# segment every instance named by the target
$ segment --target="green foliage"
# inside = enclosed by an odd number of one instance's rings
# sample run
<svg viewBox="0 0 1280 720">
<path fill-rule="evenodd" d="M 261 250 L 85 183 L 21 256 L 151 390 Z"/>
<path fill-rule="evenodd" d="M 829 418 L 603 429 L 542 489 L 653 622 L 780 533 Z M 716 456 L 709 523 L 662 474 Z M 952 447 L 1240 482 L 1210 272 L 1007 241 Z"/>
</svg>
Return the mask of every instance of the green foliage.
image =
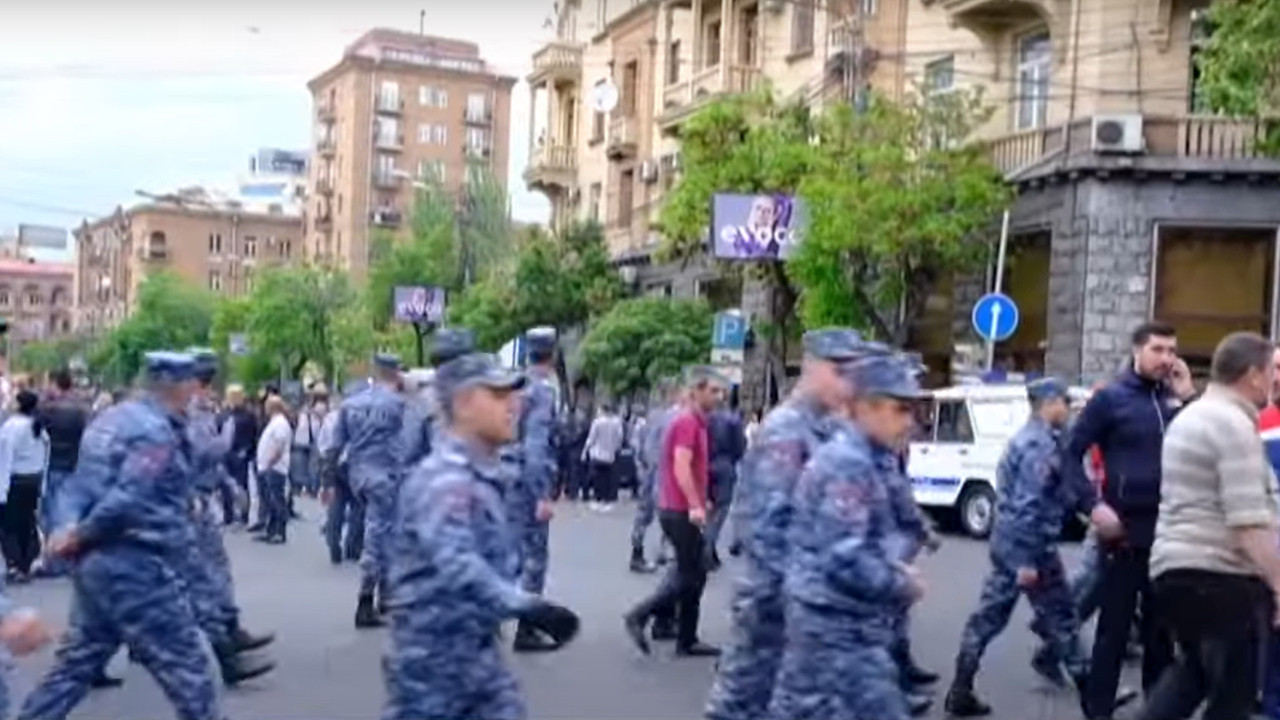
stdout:
<svg viewBox="0 0 1280 720">
<path fill-rule="evenodd" d="M 986 261 L 994 220 L 1012 199 L 1011 191 L 978 145 L 956 143 L 986 117 L 979 94 L 960 91 L 936 98 L 913 97 L 900 106 L 874 99 L 861 114 L 846 106 L 833 107 L 820 120 L 811 169 L 798 188 L 809 212 L 807 234 L 788 266 L 788 272 L 801 289 L 801 311 L 805 326 L 852 325 L 894 344 L 905 343 L 910 325 L 923 312 L 924 303 L 938 279 L 950 273 L 976 270 Z"/>
<path fill-rule="evenodd" d="M 509 280 L 490 278 L 471 285 L 449 306 L 449 319 L 451 323 L 472 329 L 475 334 L 477 344 L 483 351 L 496 352 L 521 331 L 514 309 L 514 294 Z"/>
<path fill-rule="evenodd" d="M 1199 87 L 1207 110 L 1236 116 L 1275 119 L 1280 113 L 1280 0 L 1219 0 L 1210 7 L 1208 20 L 1211 31 L 1203 48 L 1196 57 L 1200 72 Z M 1280 129 L 1274 121 L 1268 125 L 1263 149 L 1273 154 L 1280 153 Z"/>
<path fill-rule="evenodd" d="M 41 341 L 23 342 L 14 356 L 13 367 L 15 371 L 38 375 L 43 375 L 57 370 L 69 368 L 73 359 L 84 354 L 86 343 L 82 338 L 68 337 Z"/>
<path fill-rule="evenodd" d="M 168 272 L 161 272 L 147 278 L 138 288 L 138 298 L 134 312 L 99 343 L 89 357 L 90 368 L 108 383 L 118 385 L 130 382 L 140 372 L 143 355 L 151 350 L 176 349 L 207 344 L 213 320 L 215 303 L 213 296 L 202 289 L 187 284 L 178 276 Z"/>
<path fill-rule="evenodd" d="M 629 397 L 648 389 L 663 378 L 675 376 L 687 365 L 706 362 L 710 352 L 713 314 L 706 302 L 647 297 L 622 301 L 594 323 L 580 346 L 584 373 L 606 387 L 617 397 Z"/>
</svg>

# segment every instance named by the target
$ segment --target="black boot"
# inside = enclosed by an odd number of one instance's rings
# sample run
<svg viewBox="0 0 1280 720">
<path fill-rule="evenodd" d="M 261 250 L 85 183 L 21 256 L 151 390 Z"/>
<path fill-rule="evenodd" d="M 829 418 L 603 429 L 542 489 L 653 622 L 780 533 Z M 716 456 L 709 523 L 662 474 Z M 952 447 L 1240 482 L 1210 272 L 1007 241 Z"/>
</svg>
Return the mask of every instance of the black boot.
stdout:
<svg viewBox="0 0 1280 720">
<path fill-rule="evenodd" d="M 652 573 L 657 569 L 646 561 L 642 547 L 633 547 L 629 567 L 630 571 L 635 573 L 646 574 Z"/>
<path fill-rule="evenodd" d="M 947 714 L 957 718 L 980 717 L 988 715 L 992 712 L 992 708 L 977 697 L 973 689 L 973 682 L 977 668 L 957 663 L 957 673 L 945 698 L 944 707 Z"/>
<path fill-rule="evenodd" d="M 939 680 L 938 674 L 920 667 L 916 662 L 910 650 L 909 642 L 898 642 L 895 651 L 895 659 L 901 668 L 902 678 L 909 687 L 915 687 L 931 685 Z"/>
<path fill-rule="evenodd" d="M 1060 663 L 1051 646 L 1046 644 L 1040 646 L 1034 654 L 1031 663 L 1032 669 L 1047 682 L 1057 687 L 1066 687 L 1067 680 Z"/>
<path fill-rule="evenodd" d="M 659 615 L 654 618 L 651 628 L 651 636 L 654 641 L 674 641 L 677 637 L 677 631 L 674 617 L 666 615 Z"/>
<path fill-rule="evenodd" d="M 556 649 L 555 643 L 522 620 L 517 625 L 513 645 L 513 651 L 522 653 L 547 652 Z"/>
<path fill-rule="evenodd" d="M 375 610 L 373 594 L 361 594 L 358 599 L 357 609 L 354 622 L 357 629 L 363 629 L 383 627 L 385 623 Z"/>
<path fill-rule="evenodd" d="M 99 670 L 91 680 L 89 685 L 93 689 L 111 689 L 119 687 L 123 685 L 123 679 L 107 674 L 105 668 Z"/>
<path fill-rule="evenodd" d="M 275 664 L 270 661 L 255 659 L 249 656 L 238 654 L 232 646 L 226 645 L 218 645 L 214 648 L 224 684 L 229 687 L 234 687 L 240 683 L 263 675 L 274 669 Z"/>
<path fill-rule="evenodd" d="M 932 707 L 934 700 L 930 695 L 920 692 L 915 689 L 904 694 L 909 713 L 913 717 L 921 717 L 927 714 Z"/>
<path fill-rule="evenodd" d="M 229 627 L 232 644 L 236 652 L 245 652 L 259 649 L 272 643 L 276 637 L 272 632 L 260 636 L 254 635 L 243 629 L 237 620 L 233 620 Z"/>
</svg>

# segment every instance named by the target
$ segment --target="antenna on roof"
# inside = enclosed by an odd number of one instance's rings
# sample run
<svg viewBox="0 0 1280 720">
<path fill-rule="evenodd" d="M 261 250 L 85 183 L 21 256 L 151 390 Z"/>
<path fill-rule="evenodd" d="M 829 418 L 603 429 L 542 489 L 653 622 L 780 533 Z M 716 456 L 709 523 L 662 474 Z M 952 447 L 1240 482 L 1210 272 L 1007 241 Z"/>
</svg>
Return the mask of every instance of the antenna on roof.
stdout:
<svg viewBox="0 0 1280 720">
<path fill-rule="evenodd" d="M 426 13 L 425 9 L 420 10 L 419 26 L 419 36 L 425 35 L 425 21 Z"/>
</svg>

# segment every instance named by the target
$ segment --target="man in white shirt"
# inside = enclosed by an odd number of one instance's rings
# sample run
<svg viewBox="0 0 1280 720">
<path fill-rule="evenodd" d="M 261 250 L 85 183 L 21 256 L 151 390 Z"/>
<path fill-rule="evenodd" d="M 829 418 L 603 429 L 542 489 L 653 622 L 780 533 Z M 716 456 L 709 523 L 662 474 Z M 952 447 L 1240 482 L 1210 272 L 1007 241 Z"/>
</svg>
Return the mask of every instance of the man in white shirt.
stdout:
<svg viewBox="0 0 1280 720">
<path fill-rule="evenodd" d="M 603 511 L 610 511 L 617 498 L 618 491 L 615 464 L 625 438 L 625 430 L 621 419 L 608 404 L 601 406 L 599 413 L 590 426 L 582 457 L 589 465 L 590 486 L 592 490 L 592 508 Z"/>
<path fill-rule="evenodd" d="M 284 401 L 277 395 L 271 395 L 265 401 L 264 410 L 269 419 L 259 439 L 256 458 L 257 478 L 263 505 L 264 533 L 257 539 L 270 544 L 284 544 L 286 537 L 285 530 L 289 515 L 286 486 L 290 465 L 293 431 L 286 417 Z"/>
</svg>

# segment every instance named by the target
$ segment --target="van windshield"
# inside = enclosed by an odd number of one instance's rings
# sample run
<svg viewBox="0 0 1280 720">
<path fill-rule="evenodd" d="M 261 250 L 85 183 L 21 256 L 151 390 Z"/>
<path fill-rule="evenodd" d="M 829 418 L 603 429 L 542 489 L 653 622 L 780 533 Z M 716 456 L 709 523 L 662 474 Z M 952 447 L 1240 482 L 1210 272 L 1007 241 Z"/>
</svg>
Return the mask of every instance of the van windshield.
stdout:
<svg viewBox="0 0 1280 720">
<path fill-rule="evenodd" d="M 1030 412 L 1027 401 L 1006 398 L 989 400 L 971 400 L 971 410 L 976 431 L 979 435 L 991 437 L 1011 437 L 1026 421 Z"/>
</svg>

